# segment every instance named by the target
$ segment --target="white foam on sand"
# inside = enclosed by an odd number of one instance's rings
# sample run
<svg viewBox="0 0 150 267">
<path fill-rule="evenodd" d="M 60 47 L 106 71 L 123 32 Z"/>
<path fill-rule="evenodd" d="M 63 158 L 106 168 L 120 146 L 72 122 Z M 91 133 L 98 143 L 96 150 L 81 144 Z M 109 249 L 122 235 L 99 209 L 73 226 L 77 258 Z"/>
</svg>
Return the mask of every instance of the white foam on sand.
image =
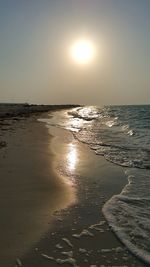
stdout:
<svg viewBox="0 0 150 267">
<path fill-rule="evenodd" d="M 46 254 L 41 254 L 41 256 L 49 260 L 54 260 L 54 257 L 50 256 Z"/>
<path fill-rule="evenodd" d="M 76 238 L 79 238 L 83 236 L 88 236 L 92 237 L 95 235 L 86 229 L 85 229 L 79 234 L 73 234 L 72 236 Z"/>
<path fill-rule="evenodd" d="M 16 261 L 18 267 L 19 267 L 23 266 L 21 261 L 18 257 Z"/>
<path fill-rule="evenodd" d="M 62 264 L 67 263 L 72 266 L 75 267 L 79 267 L 76 263 L 76 261 L 73 257 L 73 251 L 64 252 L 66 251 L 62 252 L 63 256 L 64 255 L 68 257 L 66 259 L 56 258 L 50 256 L 46 254 L 41 254 L 41 256 L 48 260 L 52 260 L 56 262 L 58 264 Z"/>
<path fill-rule="evenodd" d="M 79 252 L 85 254 L 83 253 L 87 253 L 87 250 L 84 248 L 79 248 Z"/>
<path fill-rule="evenodd" d="M 101 228 L 99 227 L 102 226 L 105 224 L 105 221 L 100 221 L 99 223 L 91 225 L 89 228 L 89 229 L 93 229 L 102 233 L 105 231 Z"/>
<path fill-rule="evenodd" d="M 108 253 L 112 251 L 112 249 L 101 249 L 101 252 L 104 253 Z"/>
<path fill-rule="evenodd" d="M 56 259 L 56 263 L 61 264 L 67 263 L 73 266 L 74 267 L 80 267 L 76 264 L 76 260 L 73 258 L 70 257 L 66 259 L 58 259 L 60 258 Z"/>
<path fill-rule="evenodd" d="M 64 247 L 59 244 L 55 244 L 57 245 L 55 247 L 59 249 L 62 249 Z"/>
<path fill-rule="evenodd" d="M 125 246 L 135 255 L 148 264 L 150 264 L 150 250 L 149 246 L 150 234 L 150 210 L 149 206 L 150 200 L 150 187 L 148 186 L 150 182 L 148 171 L 136 170 L 131 170 L 133 171 L 128 171 L 128 180 L 129 182 L 122 191 L 121 194 L 114 196 L 104 205 L 102 211 L 112 229 L 116 234 Z"/>
<path fill-rule="evenodd" d="M 42 257 L 48 260 L 53 261 L 60 265 L 67 264 L 74 267 L 82 267 L 77 264 L 77 260 L 74 256 L 74 248 L 78 248 L 67 238 L 65 237 L 61 239 L 66 243 L 66 244 L 69 248 L 71 247 L 72 249 L 68 251 L 60 251 L 63 247 L 61 244 L 61 243 L 56 244 L 55 246 L 60 252 L 62 256 L 64 256 L 63 258 L 59 258 L 47 255 L 48 254 L 41 254 Z M 117 253 L 125 252 L 125 249 L 121 247 L 117 247 L 113 248 L 105 248 L 101 249 L 96 252 L 107 257 L 107 253 Z M 85 257 L 87 256 L 89 257 L 93 252 L 93 250 L 88 251 L 87 249 L 82 247 L 81 249 L 79 246 L 78 250 L 80 254 L 81 252 L 84 256 L 84 262 L 87 263 L 88 263 L 88 259 Z M 79 238 L 83 236 L 88 237 L 93 237 L 94 235 L 86 229 L 82 229 L 84 230 L 79 234 L 77 234 L 73 237 L 78 238 Z M 88 227 L 89 229 L 91 226 L 101 226 L 103 225 L 107 222 L 105 221 L 101 221 L 96 224 L 94 224 Z M 106 266 L 109 267 L 126 267 L 125 265 L 123 266 L 116 266 L 108 265 Z M 96 267 L 98 266 L 93 263 L 92 265 L 89 265 L 89 267 Z M 124 260 L 128 260 L 127 256 Z M 105 265 L 99 265 L 105 267 L 106 267 Z M 91 228 L 94 229 L 93 227 Z"/>
<path fill-rule="evenodd" d="M 73 251 L 63 251 L 62 254 L 72 258 L 73 256 Z"/>
<path fill-rule="evenodd" d="M 65 238 L 62 238 L 62 239 L 69 247 L 73 247 L 73 246 L 69 239 Z"/>
</svg>

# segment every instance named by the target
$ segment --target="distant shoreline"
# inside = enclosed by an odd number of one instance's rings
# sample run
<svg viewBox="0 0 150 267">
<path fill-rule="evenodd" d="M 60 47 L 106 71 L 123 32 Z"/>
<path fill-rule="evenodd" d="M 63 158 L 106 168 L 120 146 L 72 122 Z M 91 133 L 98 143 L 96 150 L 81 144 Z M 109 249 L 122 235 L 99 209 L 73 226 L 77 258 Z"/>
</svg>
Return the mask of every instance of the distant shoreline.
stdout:
<svg viewBox="0 0 150 267">
<path fill-rule="evenodd" d="M 67 109 L 71 108 L 80 107 L 80 105 L 73 105 L 69 104 L 63 105 L 41 105 L 35 104 L 21 103 L 23 104 L 15 103 L 0 103 L 0 119 L 6 118 L 19 117 L 25 116 L 26 117 L 31 116 L 29 115 L 34 114 L 42 112 L 54 111 L 63 109 Z"/>
</svg>

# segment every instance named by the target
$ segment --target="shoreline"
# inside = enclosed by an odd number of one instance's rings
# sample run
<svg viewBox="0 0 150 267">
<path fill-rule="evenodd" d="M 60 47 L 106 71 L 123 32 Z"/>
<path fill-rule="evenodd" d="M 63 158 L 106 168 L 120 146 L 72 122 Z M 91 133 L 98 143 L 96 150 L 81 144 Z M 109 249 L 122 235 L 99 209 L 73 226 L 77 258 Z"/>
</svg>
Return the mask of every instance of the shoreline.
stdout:
<svg viewBox="0 0 150 267">
<path fill-rule="evenodd" d="M 132 255 L 127 250 L 110 229 L 102 213 L 103 204 L 115 194 L 119 194 L 127 182 L 122 168 L 107 161 L 102 157 L 98 156 L 84 144 L 77 141 L 69 131 L 54 127 L 50 127 L 49 131 L 54 137 L 52 140 L 50 148 L 55 155 L 55 169 L 61 176 L 66 178 L 66 180 L 71 186 L 75 187 L 76 197 L 77 201 L 69 208 L 58 211 L 54 214 L 55 220 L 55 225 L 53 229 L 47 232 L 37 244 L 36 249 L 34 247 L 30 253 L 23 258 L 23 266 L 42 266 L 47 267 L 49 266 L 56 267 L 61 263 L 64 267 L 71 266 L 115 266 L 132 266 L 141 267 L 145 265 Z M 75 146 L 79 157 L 78 163 L 74 170 L 68 170 L 65 156 L 68 155 L 68 148 L 71 143 L 71 147 Z M 94 172 L 88 168 L 91 166 L 94 168 Z"/>
<path fill-rule="evenodd" d="M 115 194 L 119 193 L 127 182 L 121 167 L 108 162 L 102 157 L 98 156 L 84 144 L 77 141 L 69 131 L 52 127 L 49 131 L 44 123 L 37 121 L 37 115 L 29 118 L 17 121 L 15 127 L 13 119 L 12 122 L 14 129 L 9 131 L 3 132 L 9 141 L 8 146 L 0 150 L 4 175 L 8 180 L 13 178 L 17 183 L 17 187 L 13 188 L 12 200 L 17 193 L 17 200 L 12 204 L 14 208 L 9 216 L 13 218 L 19 218 L 19 224 L 24 233 L 14 224 L 10 221 L 7 234 L 3 231 L 4 238 L 9 238 L 13 228 L 17 233 L 17 238 L 12 236 L 10 242 L 14 248 L 16 238 L 17 242 L 15 255 L 9 257 L 8 261 L 1 265 L 8 267 L 14 266 L 15 262 L 17 267 L 21 266 L 20 263 L 25 267 L 33 266 L 40 267 L 56 267 L 60 264 L 65 267 L 72 266 L 88 267 L 93 265 L 98 266 L 132 266 L 140 267 L 145 266 L 127 251 L 117 238 L 111 231 L 102 213 L 103 204 Z M 69 154 L 74 151 L 73 157 L 77 156 L 78 160 L 74 166 L 69 160 Z M 19 205 L 19 210 L 16 206 L 18 198 L 22 198 L 23 193 L 25 197 Z M 22 203 L 25 209 L 20 219 L 17 212 L 22 212 Z M 19 184 L 21 174 L 24 182 Z M 27 175 L 34 180 L 26 180 Z M 8 255 L 8 249 L 6 249 L 7 255 L 5 255 L 6 259 Z M 21 160 L 22 166 L 17 162 Z M 40 119 L 44 115 L 38 115 Z M 48 189 L 50 180 L 50 188 Z M 12 184 L 10 186 L 12 192 Z M 8 206 L 8 214 L 9 210 L 10 206 Z M 23 250 L 20 246 L 24 246 Z M 28 191 L 28 198 L 26 194 Z"/>
</svg>

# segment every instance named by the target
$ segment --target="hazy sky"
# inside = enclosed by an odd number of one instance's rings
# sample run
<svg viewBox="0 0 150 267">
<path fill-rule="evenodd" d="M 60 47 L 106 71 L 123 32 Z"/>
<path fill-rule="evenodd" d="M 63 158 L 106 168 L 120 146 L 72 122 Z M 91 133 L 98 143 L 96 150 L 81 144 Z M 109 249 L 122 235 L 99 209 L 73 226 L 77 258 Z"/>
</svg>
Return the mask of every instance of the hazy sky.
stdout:
<svg viewBox="0 0 150 267">
<path fill-rule="evenodd" d="M 22 102 L 55 104 L 68 103 L 91 104 L 103 105 L 104 104 L 142 104 L 150 103 L 150 0 L 0 0 L 0 102 Z M 81 38 L 85 38 L 93 42 L 96 50 L 96 55 L 91 64 L 81 66 L 75 63 L 70 56 L 69 49 L 73 42 Z"/>
</svg>

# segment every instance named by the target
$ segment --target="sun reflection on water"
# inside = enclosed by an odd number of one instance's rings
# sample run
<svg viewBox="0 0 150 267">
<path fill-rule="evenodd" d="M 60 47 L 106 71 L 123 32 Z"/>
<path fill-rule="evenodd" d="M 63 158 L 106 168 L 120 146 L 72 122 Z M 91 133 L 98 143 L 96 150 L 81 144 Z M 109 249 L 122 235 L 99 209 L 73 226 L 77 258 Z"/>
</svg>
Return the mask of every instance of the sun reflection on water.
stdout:
<svg viewBox="0 0 150 267">
<path fill-rule="evenodd" d="M 70 171 L 76 170 L 75 169 L 77 162 L 77 152 L 76 145 L 72 143 L 71 142 L 68 146 L 67 162 L 67 166 L 69 170 Z"/>
</svg>

